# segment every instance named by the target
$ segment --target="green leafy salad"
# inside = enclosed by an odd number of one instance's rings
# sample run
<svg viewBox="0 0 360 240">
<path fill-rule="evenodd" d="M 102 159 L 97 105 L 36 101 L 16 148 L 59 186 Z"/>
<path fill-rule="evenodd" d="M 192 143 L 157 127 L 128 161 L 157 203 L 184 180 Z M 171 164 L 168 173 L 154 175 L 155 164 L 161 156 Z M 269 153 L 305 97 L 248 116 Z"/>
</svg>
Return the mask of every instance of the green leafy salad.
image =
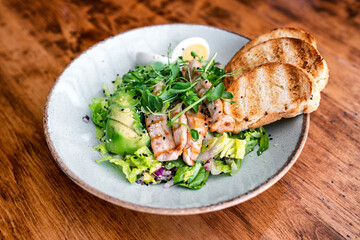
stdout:
<svg viewBox="0 0 360 240">
<path fill-rule="evenodd" d="M 216 54 L 208 61 L 203 60 L 192 52 L 192 56 L 200 62 L 202 67 L 196 69 L 199 74 L 196 79 L 187 78 L 185 70 L 189 65 L 189 61 L 183 60 L 181 56 L 177 61 L 166 64 L 155 62 L 148 66 L 136 66 L 121 77 L 117 76 L 110 86 L 103 84 L 103 97 L 94 98 L 89 106 L 92 112 L 91 118 L 96 127 L 96 138 L 101 142 L 93 148 L 103 156 L 96 162 L 100 163 L 106 161 L 119 166 L 129 183 L 152 184 L 166 183 L 165 187 L 175 185 L 192 189 L 199 189 L 205 185 L 209 175 L 225 174 L 233 176 L 239 171 L 242 159 L 258 145 L 258 156 L 267 149 L 269 144 L 268 135 L 263 127 L 245 131 L 235 134 L 228 132 L 219 133 L 208 130 L 206 136 L 201 139 L 201 132 L 184 123 L 178 121 L 179 117 L 189 112 L 196 114 L 200 113 L 200 109 L 205 109 L 204 116 L 209 115 L 206 111 L 206 105 L 219 99 L 234 104 L 238 104 L 231 100 L 234 96 L 225 90 L 223 78 L 237 73 L 226 73 L 222 67 L 215 61 Z M 169 161 L 159 161 L 154 153 L 155 137 L 151 137 L 150 131 L 146 119 L 151 116 L 162 116 L 166 121 L 163 126 L 173 129 L 177 126 L 186 126 L 186 131 L 190 134 L 188 139 L 201 148 L 196 160 L 190 165 L 184 162 L 181 153 L 177 159 Z M 209 81 L 212 86 L 199 96 L 197 85 L 204 80 Z M 175 114 L 171 113 L 179 104 L 183 107 Z M 165 139 L 165 135 L 159 137 Z"/>
</svg>

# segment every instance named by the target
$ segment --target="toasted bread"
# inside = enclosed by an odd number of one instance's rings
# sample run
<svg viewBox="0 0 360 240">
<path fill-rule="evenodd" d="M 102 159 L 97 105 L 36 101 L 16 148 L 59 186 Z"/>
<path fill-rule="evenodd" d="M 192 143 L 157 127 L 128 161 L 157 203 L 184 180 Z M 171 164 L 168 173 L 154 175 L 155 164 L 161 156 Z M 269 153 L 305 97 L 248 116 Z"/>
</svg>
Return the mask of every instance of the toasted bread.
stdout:
<svg viewBox="0 0 360 240">
<path fill-rule="evenodd" d="M 283 118 L 293 117 L 302 113 L 309 113 L 313 111 L 318 107 L 320 99 L 320 93 L 316 90 L 313 77 L 308 73 L 302 69 L 290 64 L 280 63 L 266 63 L 251 70 L 240 76 L 235 79 L 227 90 L 233 94 L 235 103 L 224 102 L 224 110 L 225 114 L 229 115 L 235 119 L 235 127 L 234 132 L 236 133 L 249 128 L 253 129 L 270 123 Z"/>
<path fill-rule="evenodd" d="M 319 92 L 323 89 L 327 83 L 328 75 L 328 68 L 325 61 L 315 48 L 310 44 L 302 40 L 293 38 L 278 38 L 263 42 L 249 49 L 245 52 L 241 54 L 233 61 L 228 63 L 225 68 L 226 72 L 231 72 L 235 70 L 241 70 L 243 73 L 263 64 L 271 62 L 279 62 L 292 64 L 303 69 L 312 75 L 315 80 L 316 86 Z M 225 86 L 229 87 L 231 83 L 237 76 L 233 76 L 224 79 Z"/>
<path fill-rule="evenodd" d="M 261 35 L 255 38 L 250 41 L 239 50 L 233 57 L 230 61 L 230 62 L 235 60 L 238 56 L 245 52 L 252 47 L 263 42 L 273 39 L 281 38 L 285 37 L 292 38 L 300 39 L 312 45 L 316 48 L 316 42 L 314 37 L 310 34 L 299 29 L 293 28 L 276 28 L 267 33 Z"/>
</svg>

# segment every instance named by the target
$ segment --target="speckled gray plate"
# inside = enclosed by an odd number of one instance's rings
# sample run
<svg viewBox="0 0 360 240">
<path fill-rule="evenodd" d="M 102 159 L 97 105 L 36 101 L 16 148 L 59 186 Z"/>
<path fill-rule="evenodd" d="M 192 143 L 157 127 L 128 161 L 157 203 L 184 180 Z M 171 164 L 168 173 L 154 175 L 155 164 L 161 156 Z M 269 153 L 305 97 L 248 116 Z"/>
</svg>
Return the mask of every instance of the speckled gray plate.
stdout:
<svg viewBox="0 0 360 240">
<path fill-rule="evenodd" d="M 110 83 L 118 74 L 122 75 L 134 67 L 135 55 L 136 51 L 146 51 L 166 54 L 170 42 L 173 47 L 182 40 L 188 37 L 199 36 L 208 40 L 211 50 L 211 54 L 218 52 L 217 60 L 225 64 L 249 40 L 243 36 L 217 28 L 199 25 L 177 24 L 169 24 L 135 29 L 118 35 L 99 43 L 85 52 L 72 62 L 58 78 L 50 93 L 45 107 L 44 120 L 44 126 L 46 138 L 49 148 L 59 166 L 73 181 L 86 190 L 101 198 L 118 205 L 138 211 L 161 214 L 171 214 L 175 215 L 204 213 L 221 209 L 241 203 L 257 195 L 273 185 L 289 170 L 296 160 L 304 146 L 308 131 L 310 119 L 308 115 L 302 115 L 295 118 L 282 120 L 266 126 L 266 130 L 271 134 L 270 148 L 260 157 L 256 156 L 256 151 L 246 156 L 239 172 L 234 177 L 226 176 L 210 176 L 206 185 L 201 190 L 191 190 L 179 187 L 173 187 L 165 190 L 162 185 L 148 186 L 128 183 L 118 166 L 106 163 L 98 164 L 94 161 L 100 159 L 100 155 L 92 149 L 98 142 L 95 138 L 95 127 L 92 122 L 86 123 L 82 120 L 83 116 L 92 114 L 88 106 L 92 99 L 102 95 L 101 86 L 103 82 Z"/>
</svg>

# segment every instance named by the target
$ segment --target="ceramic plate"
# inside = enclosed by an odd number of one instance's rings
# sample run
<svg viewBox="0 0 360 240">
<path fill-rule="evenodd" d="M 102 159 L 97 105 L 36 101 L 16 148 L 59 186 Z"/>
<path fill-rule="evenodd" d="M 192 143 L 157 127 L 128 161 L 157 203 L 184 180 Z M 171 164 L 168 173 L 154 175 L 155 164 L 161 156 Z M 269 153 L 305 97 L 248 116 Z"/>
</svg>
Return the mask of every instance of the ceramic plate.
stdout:
<svg viewBox="0 0 360 240">
<path fill-rule="evenodd" d="M 135 66 L 135 55 L 137 51 L 147 51 L 166 55 L 169 44 L 174 47 L 183 39 L 196 36 L 203 37 L 209 42 L 211 54 L 218 52 L 217 61 L 226 64 L 231 58 L 248 40 L 243 36 L 217 28 L 199 25 L 176 24 L 153 26 L 135 29 L 115 36 L 99 43 L 82 54 L 70 64 L 58 78 L 50 93 L 45 107 L 44 124 L 46 139 L 50 150 L 59 166 L 73 181 L 86 190 L 101 198 L 118 205 L 138 211 L 162 214 L 193 214 L 214 211 L 235 205 L 245 201 L 257 195 L 267 189 L 279 180 L 293 165 L 300 153 L 305 143 L 309 126 L 309 115 L 301 115 L 295 118 L 282 120 L 266 126 L 267 133 L 271 134 L 270 148 L 258 158 L 255 151 L 246 156 L 239 172 L 233 177 L 224 175 L 216 176 L 210 176 L 205 186 L 199 190 L 191 190 L 175 186 L 169 189 L 164 188 L 163 184 L 148 186 L 127 182 L 120 169 L 113 164 L 103 163 L 99 164 L 94 161 L 101 158 L 99 154 L 92 149 L 98 142 L 95 138 L 95 126 L 91 121 L 86 123 L 81 119 L 86 115 L 92 115 L 88 106 L 93 97 L 102 96 L 102 82 L 110 83 L 118 74 L 122 75 Z"/>
</svg>

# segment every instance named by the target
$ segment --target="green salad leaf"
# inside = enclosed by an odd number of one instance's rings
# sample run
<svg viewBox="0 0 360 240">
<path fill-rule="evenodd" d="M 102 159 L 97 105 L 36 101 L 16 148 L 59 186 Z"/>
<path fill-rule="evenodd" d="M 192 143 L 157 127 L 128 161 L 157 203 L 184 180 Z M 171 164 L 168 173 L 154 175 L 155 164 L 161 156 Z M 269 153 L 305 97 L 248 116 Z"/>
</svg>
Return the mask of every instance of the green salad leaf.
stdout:
<svg viewBox="0 0 360 240">
<path fill-rule="evenodd" d="M 94 98 L 89 106 L 92 112 L 92 115 L 91 115 L 93 122 L 97 125 L 102 128 L 105 128 L 106 123 L 107 119 L 108 108 L 109 106 L 108 102 L 108 98 L 100 97 L 98 98 Z"/>
<path fill-rule="evenodd" d="M 243 140 L 235 138 L 230 138 L 226 132 L 216 137 L 203 141 L 203 147 L 202 151 L 198 157 L 197 161 L 204 162 L 212 159 L 217 158 L 221 159 L 226 157 L 231 158 L 242 159 L 245 155 L 246 144 L 246 140 Z"/>
<path fill-rule="evenodd" d="M 261 135 L 259 143 L 259 148 L 257 152 L 257 154 L 258 156 L 262 154 L 263 152 L 269 148 L 269 140 L 268 135 L 264 128 L 262 127 L 259 128 L 259 129 L 262 135 Z"/>
<path fill-rule="evenodd" d="M 211 174 L 213 175 L 217 175 L 223 173 L 228 173 L 232 176 L 236 174 L 239 170 L 241 166 L 242 159 L 224 158 L 226 159 L 220 160 L 216 160 L 214 159 L 210 160 L 210 164 Z"/>
<path fill-rule="evenodd" d="M 179 187 L 180 186 L 192 189 L 198 189 L 205 185 L 207 179 L 209 175 L 209 172 L 205 170 L 200 162 L 196 162 L 194 166 L 185 166 L 181 167 L 177 170 L 175 175 L 173 179 L 174 184 L 179 184 Z"/>
<path fill-rule="evenodd" d="M 164 164 L 164 165 L 167 170 L 171 169 L 175 167 L 179 168 L 187 165 L 185 163 L 181 158 L 177 159 L 179 160 L 169 161 L 165 163 Z"/>
<path fill-rule="evenodd" d="M 104 155 L 103 157 L 98 163 L 105 161 L 121 166 L 123 172 L 130 183 L 132 183 L 139 178 L 143 176 L 143 181 L 147 184 L 151 183 L 156 184 L 155 178 L 152 174 L 157 170 L 162 167 L 162 163 L 155 159 L 155 158 L 150 150 L 146 145 L 140 148 L 131 155 L 127 155 L 123 158 L 118 156 Z M 104 146 L 99 144 L 96 149 L 101 151 L 105 148 L 102 147 Z"/>
</svg>

